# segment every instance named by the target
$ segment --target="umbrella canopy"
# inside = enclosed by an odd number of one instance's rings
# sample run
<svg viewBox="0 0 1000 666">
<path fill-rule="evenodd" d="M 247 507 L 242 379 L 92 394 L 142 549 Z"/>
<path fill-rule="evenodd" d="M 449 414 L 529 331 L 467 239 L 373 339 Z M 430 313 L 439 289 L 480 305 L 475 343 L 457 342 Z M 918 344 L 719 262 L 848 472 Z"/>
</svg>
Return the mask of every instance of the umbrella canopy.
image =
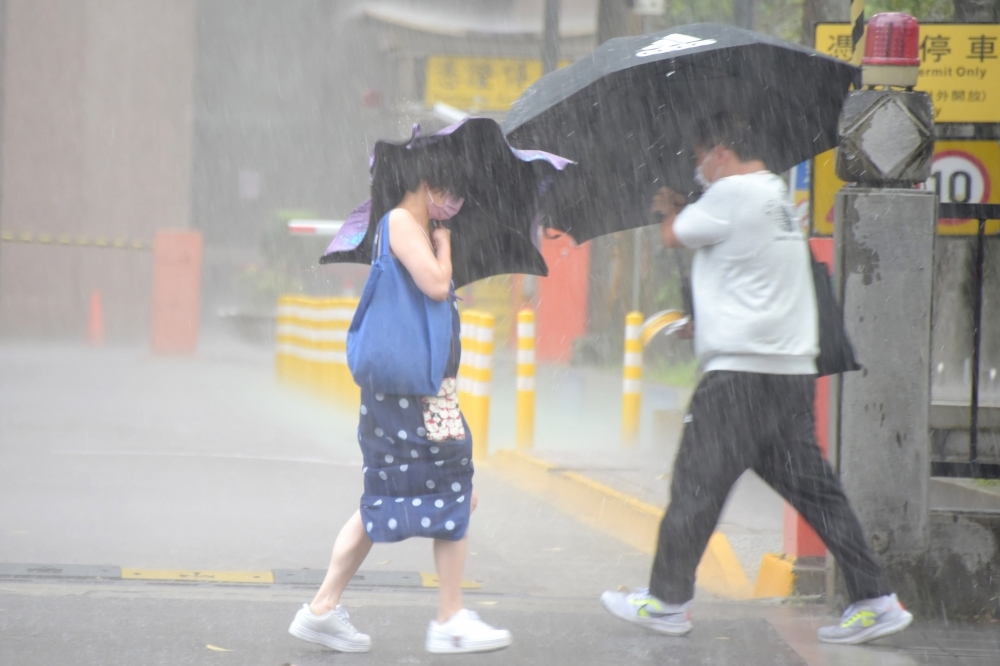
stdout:
<svg viewBox="0 0 1000 666">
<path fill-rule="evenodd" d="M 746 118 L 766 147 L 765 164 L 777 173 L 837 145 L 837 120 L 851 83 L 860 83 L 860 70 L 808 48 L 779 39 L 724 25 L 694 24 L 656 34 L 610 40 L 584 58 L 537 81 L 514 104 L 503 126 L 511 144 L 554 151 L 581 164 L 557 184 L 546 201 L 547 225 L 570 233 L 578 243 L 599 235 L 649 224 L 650 194 L 664 184 L 683 194 L 695 194 L 691 138 L 697 120 L 724 110 Z"/>
<path fill-rule="evenodd" d="M 373 237 L 378 220 L 400 202 L 405 192 L 399 181 L 391 176 L 393 166 L 408 160 L 439 160 L 447 163 L 462 186 L 455 194 L 466 199 L 461 211 L 445 223 L 452 231 L 453 280 L 457 288 L 492 275 L 510 273 L 547 275 L 547 268 L 538 247 L 541 202 L 552 181 L 571 161 L 545 152 L 516 150 L 507 143 L 498 124 L 491 119 L 470 118 L 423 138 L 416 127 L 410 141 L 399 144 L 381 141 L 376 144 L 371 162 L 372 197 L 350 214 L 319 263 L 370 263 Z"/>
</svg>

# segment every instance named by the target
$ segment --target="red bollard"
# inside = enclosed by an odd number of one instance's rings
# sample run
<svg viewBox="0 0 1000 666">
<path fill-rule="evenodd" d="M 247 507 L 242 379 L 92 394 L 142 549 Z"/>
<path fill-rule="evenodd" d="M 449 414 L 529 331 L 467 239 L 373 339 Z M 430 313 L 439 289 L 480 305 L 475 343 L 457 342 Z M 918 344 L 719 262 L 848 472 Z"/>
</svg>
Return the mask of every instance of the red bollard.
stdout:
<svg viewBox="0 0 1000 666">
<path fill-rule="evenodd" d="M 783 535 L 783 550 L 786 555 L 796 558 L 807 557 L 825 557 L 826 549 L 821 539 L 808 524 L 790 505 L 786 504 L 784 512 Z M 824 457 L 828 457 L 829 415 L 829 377 L 823 377 L 816 380 L 815 400 L 814 405 L 816 439 Z M 834 246 L 832 238 L 809 238 L 810 248 L 818 261 L 826 264 L 831 273 L 833 269 L 833 256 Z"/>
<path fill-rule="evenodd" d="M 193 354 L 197 349 L 199 326 L 202 254 L 202 235 L 196 231 L 165 230 L 156 233 L 153 246 L 154 262 L 151 344 L 152 351 L 159 354 L 170 353 Z"/>
<path fill-rule="evenodd" d="M 100 347 L 104 345 L 105 340 L 102 305 L 101 294 L 100 290 L 94 290 L 91 295 L 88 317 L 87 336 L 87 344 L 92 347 Z"/>
</svg>

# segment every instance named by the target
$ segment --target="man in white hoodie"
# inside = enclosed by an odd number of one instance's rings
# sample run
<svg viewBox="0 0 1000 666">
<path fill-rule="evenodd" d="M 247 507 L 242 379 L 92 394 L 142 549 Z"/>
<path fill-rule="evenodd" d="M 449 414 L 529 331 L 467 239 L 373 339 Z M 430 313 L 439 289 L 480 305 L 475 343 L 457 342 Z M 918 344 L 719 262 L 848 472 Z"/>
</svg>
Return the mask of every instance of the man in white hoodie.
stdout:
<svg viewBox="0 0 1000 666">
<path fill-rule="evenodd" d="M 818 316 L 807 241 L 793 218 L 785 183 L 765 167 L 750 124 L 729 115 L 716 115 L 700 124 L 696 132 L 696 177 L 705 191 L 696 203 L 685 206 L 673 191 L 662 187 L 654 199 L 653 212 L 662 215 L 661 235 L 665 246 L 696 249 L 691 278 L 696 323 L 694 327 L 695 350 L 704 374 L 689 404 L 683 437 L 674 467 L 670 504 L 661 524 L 649 588 L 632 593 L 608 592 L 601 597 L 606 608 L 618 617 L 666 634 L 683 635 L 692 630 L 688 605 L 694 594 L 695 572 L 733 483 L 750 468 L 794 506 L 818 533 L 841 567 L 851 603 L 839 624 L 819 630 L 820 641 L 858 644 L 906 629 L 913 619 L 892 594 L 839 482 L 815 442 L 813 404 L 818 346 Z"/>
</svg>

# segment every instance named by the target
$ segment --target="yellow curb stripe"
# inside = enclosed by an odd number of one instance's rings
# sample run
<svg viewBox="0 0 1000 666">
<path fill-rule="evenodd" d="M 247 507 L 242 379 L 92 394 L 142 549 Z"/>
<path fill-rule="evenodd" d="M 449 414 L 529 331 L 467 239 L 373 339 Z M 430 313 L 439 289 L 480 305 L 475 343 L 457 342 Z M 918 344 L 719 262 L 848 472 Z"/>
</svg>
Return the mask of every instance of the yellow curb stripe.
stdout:
<svg viewBox="0 0 1000 666">
<path fill-rule="evenodd" d="M 208 582 L 245 583 L 254 583 L 269 584 L 274 583 L 273 573 L 269 571 L 216 571 L 194 570 L 172 570 L 121 568 L 121 579 Z"/>
<path fill-rule="evenodd" d="M 421 572 L 420 574 L 423 588 L 440 588 L 440 583 L 438 574 Z M 480 583 L 475 581 L 463 579 L 461 583 L 461 589 L 480 589 L 484 586 Z"/>
<path fill-rule="evenodd" d="M 658 520 L 662 518 L 663 514 L 663 510 L 646 503 L 632 496 L 628 495 L 606 485 L 588 478 L 578 473 L 566 470 L 561 472 L 562 476 L 582 484 L 596 491 L 622 501 L 627 505 Z"/>
<path fill-rule="evenodd" d="M 518 451 L 505 450 L 495 453 L 481 469 L 496 474 L 509 483 L 528 493 L 545 499 L 562 511 L 590 526 L 617 538 L 640 551 L 650 555 L 654 553 L 663 510 L 578 473 L 564 470 Z M 729 599 L 746 599 L 751 597 L 753 591 L 748 579 L 724 534 L 716 531 L 712 536 L 697 570 L 697 584 L 712 594 Z"/>
</svg>

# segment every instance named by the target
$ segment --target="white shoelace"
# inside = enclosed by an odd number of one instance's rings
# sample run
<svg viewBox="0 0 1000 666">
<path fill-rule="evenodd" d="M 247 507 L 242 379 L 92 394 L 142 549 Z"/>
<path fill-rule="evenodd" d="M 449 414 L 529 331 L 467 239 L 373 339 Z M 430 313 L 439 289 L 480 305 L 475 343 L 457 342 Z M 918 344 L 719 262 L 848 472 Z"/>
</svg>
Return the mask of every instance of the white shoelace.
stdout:
<svg viewBox="0 0 1000 666">
<path fill-rule="evenodd" d="M 340 606 L 339 606 L 334 609 L 334 613 L 338 619 L 340 619 L 351 631 L 355 633 L 359 633 L 358 631 L 349 620 L 349 614 L 347 610 Z"/>
</svg>

